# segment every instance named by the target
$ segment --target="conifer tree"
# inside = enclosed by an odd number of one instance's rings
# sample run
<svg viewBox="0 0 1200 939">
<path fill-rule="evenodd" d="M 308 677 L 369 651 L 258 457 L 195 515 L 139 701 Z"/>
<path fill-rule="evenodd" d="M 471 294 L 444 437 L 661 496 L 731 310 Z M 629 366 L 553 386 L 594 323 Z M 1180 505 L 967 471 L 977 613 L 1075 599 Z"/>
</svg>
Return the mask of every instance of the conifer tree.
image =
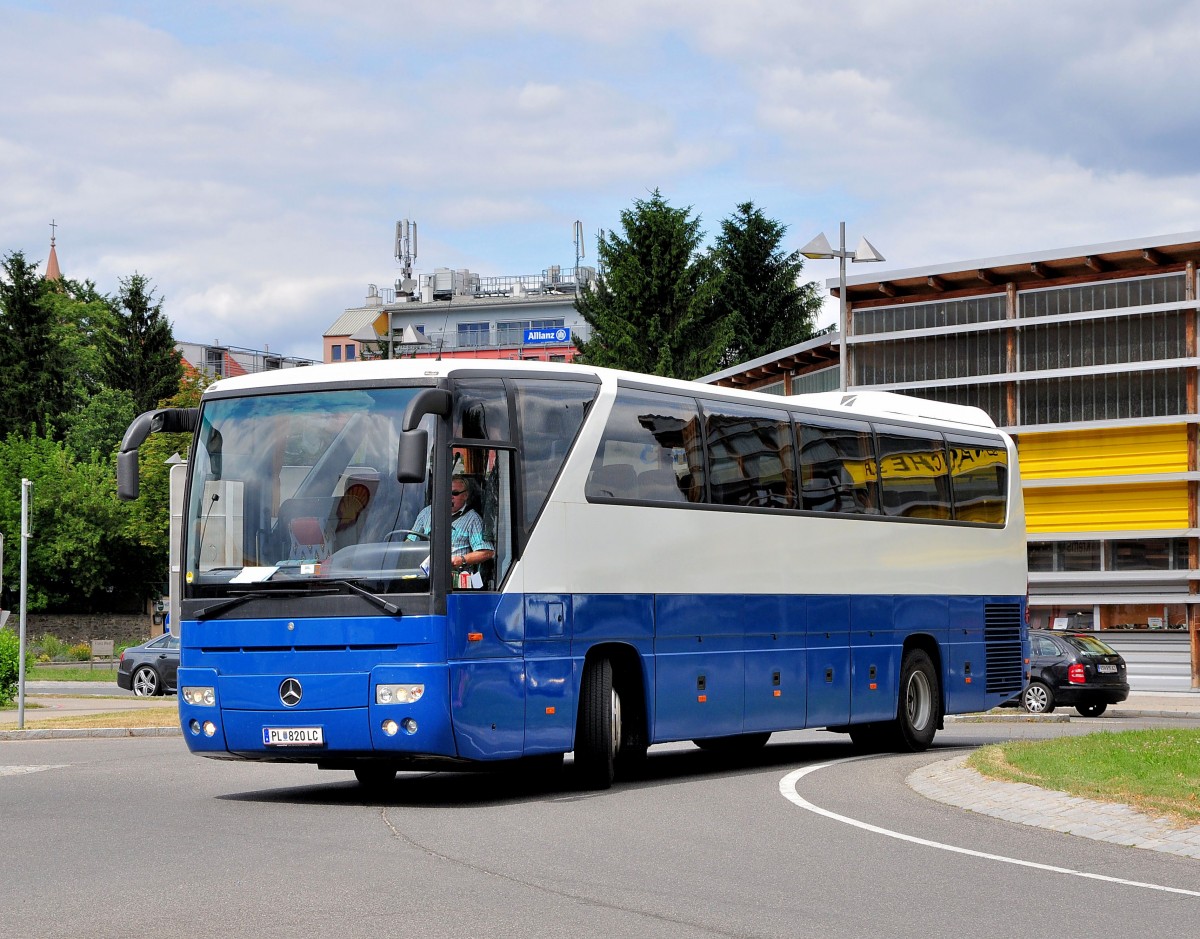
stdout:
<svg viewBox="0 0 1200 939">
<path fill-rule="evenodd" d="M 14 432 L 24 435 L 33 427 L 36 433 L 48 434 L 55 432 L 61 415 L 69 410 L 69 392 L 68 369 L 61 342 L 56 332 L 51 304 L 47 301 L 48 289 L 35 264 L 26 260 L 22 252 L 14 252 L 5 256 L 0 273 L 0 389 L 0 437 Z"/>
<path fill-rule="evenodd" d="M 119 281 L 120 288 L 115 296 L 109 300 L 114 319 L 102 338 L 101 347 L 105 382 L 109 387 L 126 390 L 132 395 L 139 412 L 154 409 L 161 400 L 172 396 L 178 392 L 183 374 L 181 356 L 176 349 L 171 325 L 162 312 L 162 298 L 157 298 L 147 276 L 136 273 Z"/>
<path fill-rule="evenodd" d="M 577 342 L 583 362 L 678 378 L 695 378 L 713 369 L 720 353 L 713 316 L 711 263 L 699 250 L 701 239 L 700 218 L 692 216 L 690 207 L 681 209 L 671 207 L 656 188 L 648 200 L 635 200 L 633 208 L 621 213 L 622 233 L 610 232 L 597 243 L 601 272 L 594 286 L 583 289 L 575 305 L 592 330 L 587 340 Z"/>
<path fill-rule="evenodd" d="M 711 253 L 711 259 L 717 273 L 719 287 L 714 300 L 726 344 L 718 367 L 727 367 L 771 353 L 811 338 L 823 300 L 815 282 L 802 283 L 803 260 L 797 251 L 786 255 L 780 246 L 787 227 L 765 216 L 751 201 L 738 206 L 734 215 L 724 220 Z"/>
</svg>

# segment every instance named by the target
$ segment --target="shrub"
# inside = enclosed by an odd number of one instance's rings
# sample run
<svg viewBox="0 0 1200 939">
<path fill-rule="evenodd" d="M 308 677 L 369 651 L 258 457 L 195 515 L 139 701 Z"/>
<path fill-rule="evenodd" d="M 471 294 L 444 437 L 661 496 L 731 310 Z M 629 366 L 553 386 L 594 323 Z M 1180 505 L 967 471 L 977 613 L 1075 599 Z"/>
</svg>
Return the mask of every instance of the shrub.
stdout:
<svg viewBox="0 0 1200 939">
<path fill-rule="evenodd" d="M 48 662 L 67 658 L 68 645 L 62 640 L 50 633 L 46 633 L 32 643 L 33 649 L 40 650 L 39 659 L 43 654 Z"/>
<path fill-rule="evenodd" d="M 6 705 L 11 702 L 16 693 L 19 679 L 20 647 L 20 640 L 16 633 L 6 627 L 0 629 L 0 705 Z M 27 652 L 27 669 L 32 667 L 32 656 Z"/>
<path fill-rule="evenodd" d="M 88 662 L 91 658 L 91 651 L 89 643 L 78 643 L 71 646 L 66 650 L 68 658 L 72 661 L 79 662 Z"/>
</svg>

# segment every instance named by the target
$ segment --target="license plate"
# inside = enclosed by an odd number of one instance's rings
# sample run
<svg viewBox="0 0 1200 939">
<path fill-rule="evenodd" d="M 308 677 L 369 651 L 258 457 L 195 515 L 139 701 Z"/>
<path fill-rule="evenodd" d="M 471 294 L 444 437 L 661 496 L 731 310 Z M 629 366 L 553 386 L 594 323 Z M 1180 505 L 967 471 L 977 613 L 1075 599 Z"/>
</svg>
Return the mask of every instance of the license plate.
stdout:
<svg viewBox="0 0 1200 939">
<path fill-rule="evenodd" d="M 265 746 L 318 746 L 323 745 L 323 729 L 319 727 L 263 727 L 263 741 Z"/>
<path fill-rule="evenodd" d="M 1118 667 L 1114 664 L 1109 664 L 1104 663 L 1096 665 L 1099 673 L 1114 674 L 1118 672 Z"/>
</svg>

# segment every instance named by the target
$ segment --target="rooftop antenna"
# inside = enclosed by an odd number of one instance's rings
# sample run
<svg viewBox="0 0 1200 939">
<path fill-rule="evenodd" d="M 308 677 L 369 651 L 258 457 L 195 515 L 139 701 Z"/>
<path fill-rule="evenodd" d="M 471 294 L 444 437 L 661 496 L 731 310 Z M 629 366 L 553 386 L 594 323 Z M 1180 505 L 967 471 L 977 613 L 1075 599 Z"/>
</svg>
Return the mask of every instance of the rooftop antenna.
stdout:
<svg viewBox="0 0 1200 939">
<path fill-rule="evenodd" d="M 412 263 L 417 257 L 417 222 L 403 219 L 396 222 L 395 251 L 395 257 L 401 262 L 401 273 L 404 280 L 408 281 L 412 279 Z"/>
<path fill-rule="evenodd" d="M 413 296 L 416 286 L 412 276 L 412 265 L 417 256 L 417 222 L 403 219 L 396 222 L 395 235 L 395 256 L 401 266 L 401 278 L 395 282 L 395 291 L 397 298 L 408 298 Z M 388 310 L 388 359 L 394 357 L 392 312 Z"/>
</svg>

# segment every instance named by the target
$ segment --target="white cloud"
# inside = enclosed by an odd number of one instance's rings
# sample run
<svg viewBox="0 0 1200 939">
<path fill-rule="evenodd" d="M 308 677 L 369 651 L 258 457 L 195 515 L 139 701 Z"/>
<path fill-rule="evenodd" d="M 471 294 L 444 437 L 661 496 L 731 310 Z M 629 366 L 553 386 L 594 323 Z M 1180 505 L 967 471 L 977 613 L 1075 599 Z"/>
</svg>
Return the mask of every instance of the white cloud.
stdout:
<svg viewBox="0 0 1200 939">
<path fill-rule="evenodd" d="M 1030 12 L 1027 3 L 873 0 L 837 7 L 815 2 L 683 0 L 475 0 L 471 2 L 267 0 L 190 5 L 65 2 L 34 11 L 1 2 L 0 83 L 23 91 L 0 100 L 0 249 L 44 258 L 50 218 L 59 221 L 59 258 L 68 276 L 90 276 L 106 291 L 135 269 L 153 277 L 181 336 L 317 356 L 323 329 L 372 282 L 388 285 L 395 274 L 390 232 L 397 217 L 420 221 L 422 268 L 471 266 L 483 273 L 527 273 L 567 258 L 574 218 L 590 232 L 617 224 L 619 212 L 657 186 L 675 204 L 694 206 L 710 233 L 737 204 L 750 198 L 787 225 L 792 248 L 845 218 L 852 238 L 865 233 L 897 267 L 1200 228 L 1192 136 L 1200 105 L 1188 91 L 1200 78 L 1200 1 L 1150 0 L 1139 5 L 1069 0 Z"/>
</svg>

